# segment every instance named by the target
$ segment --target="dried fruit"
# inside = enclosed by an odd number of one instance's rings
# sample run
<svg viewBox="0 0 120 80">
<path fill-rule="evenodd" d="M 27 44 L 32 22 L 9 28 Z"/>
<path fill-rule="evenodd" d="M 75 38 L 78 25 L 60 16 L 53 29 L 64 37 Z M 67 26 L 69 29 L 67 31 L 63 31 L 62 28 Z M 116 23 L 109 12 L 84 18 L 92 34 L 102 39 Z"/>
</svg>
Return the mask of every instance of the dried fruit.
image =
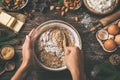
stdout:
<svg viewBox="0 0 120 80">
<path fill-rule="evenodd" d="M 14 48 L 11 46 L 6 46 L 2 48 L 1 52 L 0 57 L 5 60 L 10 60 L 14 55 Z"/>
</svg>

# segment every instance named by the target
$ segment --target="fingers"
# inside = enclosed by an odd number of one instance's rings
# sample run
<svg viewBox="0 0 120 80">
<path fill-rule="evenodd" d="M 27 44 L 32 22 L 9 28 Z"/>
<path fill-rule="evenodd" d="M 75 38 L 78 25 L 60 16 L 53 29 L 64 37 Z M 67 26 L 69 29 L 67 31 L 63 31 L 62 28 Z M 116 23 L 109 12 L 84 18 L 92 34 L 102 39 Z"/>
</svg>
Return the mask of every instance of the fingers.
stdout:
<svg viewBox="0 0 120 80">
<path fill-rule="evenodd" d="M 69 51 L 66 47 L 65 55 L 69 55 L 70 53 L 70 49 Z"/>
<path fill-rule="evenodd" d="M 31 43 L 31 41 L 29 36 L 27 34 L 25 42 L 26 46 L 25 44 L 26 48 L 28 48 L 29 50 Z"/>
<path fill-rule="evenodd" d="M 30 38 L 32 35 L 35 31 L 35 29 L 33 28 L 28 35 Z"/>
</svg>

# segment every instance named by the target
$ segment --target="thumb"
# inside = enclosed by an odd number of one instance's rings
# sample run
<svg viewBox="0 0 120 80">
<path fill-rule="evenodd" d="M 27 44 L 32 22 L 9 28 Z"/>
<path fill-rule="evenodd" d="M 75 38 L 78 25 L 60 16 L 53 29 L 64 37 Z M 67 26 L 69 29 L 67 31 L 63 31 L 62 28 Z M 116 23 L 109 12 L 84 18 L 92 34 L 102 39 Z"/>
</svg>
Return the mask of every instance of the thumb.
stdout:
<svg viewBox="0 0 120 80">
<path fill-rule="evenodd" d="M 70 54 L 70 50 L 66 48 L 65 55 L 66 56 Z"/>
</svg>

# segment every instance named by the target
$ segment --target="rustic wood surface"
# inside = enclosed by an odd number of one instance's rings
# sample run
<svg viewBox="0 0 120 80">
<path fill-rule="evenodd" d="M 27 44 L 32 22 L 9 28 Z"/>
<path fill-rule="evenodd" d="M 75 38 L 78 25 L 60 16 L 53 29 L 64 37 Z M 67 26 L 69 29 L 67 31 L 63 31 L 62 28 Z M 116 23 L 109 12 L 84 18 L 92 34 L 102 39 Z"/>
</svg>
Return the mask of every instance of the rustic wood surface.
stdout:
<svg viewBox="0 0 120 80">
<path fill-rule="evenodd" d="M 23 42 L 24 44 L 25 37 L 30 31 L 31 29 L 36 28 L 41 24 L 46 21 L 51 20 L 62 20 L 67 22 L 74 26 L 76 28 L 80 35 L 82 40 L 82 48 L 84 52 L 85 58 L 85 70 L 87 74 L 87 76 L 90 80 L 94 80 L 91 76 L 91 72 L 93 68 L 95 65 L 103 62 L 105 58 L 109 56 L 110 55 L 104 56 L 100 55 L 103 54 L 107 54 L 102 48 L 97 41 L 94 34 L 93 33 L 89 33 L 86 31 L 89 31 L 90 27 L 91 27 L 97 23 L 100 18 L 105 17 L 103 16 L 93 14 L 87 10 L 84 6 L 83 4 L 82 7 L 78 10 L 74 11 L 70 11 L 63 17 L 61 17 L 60 12 L 61 11 L 57 10 L 49 11 L 48 9 L 46 13 L 41 13 L 40 11 L 36 11 L 33 15 L 32 13 L 32 17 L 28 18 L 25 24 L 21 30 L 18 36 L 16 37 L 18 38 L 22 41 L 20 45 L 15 45 L 14 47 L 16 52 L 14 58 L 11 60 L 9 61 L 14 61 L 16 63 L 16 67 L 14 71 L 4 73 L 4 74 L 0 76 L 0 80 L 10 80 L 10 79 L 15 73 L 19 67 L 21 63 L 22 59 L 22 57 L 21 53 L 22 49 L 21 49 Z M 53 72 L 47 71 L 39 67 L 38 67 L 36 71 L 36 69 L 31 71 L 29 75 L 28 73 L 28 79 L 26 80 L 72 80 L 71 77 L 71 76 L 68 70 L 63 71 L 59 72 Z M 4 68 L 6 61 L 0 60 L 3 62 L 0 65 L 0 72 Z M 79 18 L 79 22 L 75 22 L 74 17 L 76 14 Z M 29 6 L 24 10 L 31 9 L 32 6 L 31 6 L 27 5 Z M 0 29 L 6 29 L 2 26 L 0 26 Z M 118 6 L 118 7 L 114 12 L 118 10 L 120 6 Z M 115 52 L 115 53 L 119 52 L 119 49 Z M 34 4 L 34 3 L 35 2 L 31 3 Z M 37 0 L 33 0 L 35 1 Z M 39 5 L 38 7 L 40 7 Z"/>
</svg>

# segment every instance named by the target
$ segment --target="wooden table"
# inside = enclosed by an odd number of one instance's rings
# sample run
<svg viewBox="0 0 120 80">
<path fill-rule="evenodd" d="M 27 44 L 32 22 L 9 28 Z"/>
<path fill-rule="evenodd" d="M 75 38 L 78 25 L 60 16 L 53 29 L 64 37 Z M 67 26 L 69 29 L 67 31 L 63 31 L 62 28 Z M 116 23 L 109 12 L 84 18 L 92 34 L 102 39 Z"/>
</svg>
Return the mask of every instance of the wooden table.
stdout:
<svg viewBox="0 0 120 80">
<path fill-rule="evenodd" d="M 25 37 L 29 32 L 31 29 L 35 28 L 41 24 L 42 23 L 49 20 L 62 20 L 67 22 L 74 26 L 78 31 L 82 39 L 82 48 L 84 52 L 85 58 L 85 68 L 87 75 L 87 77 L 91 80 L 93 80 L 91 76 L 91 72 L 94 66 L 95 65 L 104 61 L 104 56 L 99 55 L 99 54 L 103 54 L 105 53 L 102 48 L 97 41 L 94 34 L 90 33 L 87 33 L 87 32 L 90 28 L 91 27 L 96 24 L 96 22 L 101 18 L 105 16 L 103 16 L 95 15 L 89 12 L 83 5 L 79 10 L 75 11 L 70 11 L 63 17 L 61 17 L 60 12 L 61 11 L 55 10 L 51 11 L 47 10 L 48 11 L 44 14 L 38 11 L 37 11 L 34 13 L 32 18 L 28 19 L 24 26 L 21 30 L 18 36 L 18 38 L 22 41 L 20 45 L 18 45 L 14 46 L 14 47 L 16 51 L 15 54 L 16 52 L 15 57 L 10 61 L 14 61 L 16 63 L 16 67 L 14 71 L 10 72 L 7 72 L 0 76 L 0 80 L 10 80 L 10 79 L 15 73 L 19 67 L 21 63 L 21 59 L 22 57 L 21 53 L 22 49 L 21 48 L 23 43 L 25 39 Z M 41 68 L 37 69 L 39 70 L 34 70 L 28 75 L 28 79 L 26 80 L 72 80 L 71 77 L 71 76 L 68 70 L 63 71 L 59 72 L 53 72 L 47 71 Z M 79 22 L 75 22 L 74 17 L 76 14 L 79 18 Z M 4 29 L 1 25 L 0 29 Z M 2 66 L 3 69 L 4 65 L 4 63 Z M 114 12 L 117 10 L 118 10 L 117 8 Z M 29 6 L 27 9 L 30 8 Z M 116 51 L 119 52 L 119 51 L 120 50 Z"/>
</svg>

